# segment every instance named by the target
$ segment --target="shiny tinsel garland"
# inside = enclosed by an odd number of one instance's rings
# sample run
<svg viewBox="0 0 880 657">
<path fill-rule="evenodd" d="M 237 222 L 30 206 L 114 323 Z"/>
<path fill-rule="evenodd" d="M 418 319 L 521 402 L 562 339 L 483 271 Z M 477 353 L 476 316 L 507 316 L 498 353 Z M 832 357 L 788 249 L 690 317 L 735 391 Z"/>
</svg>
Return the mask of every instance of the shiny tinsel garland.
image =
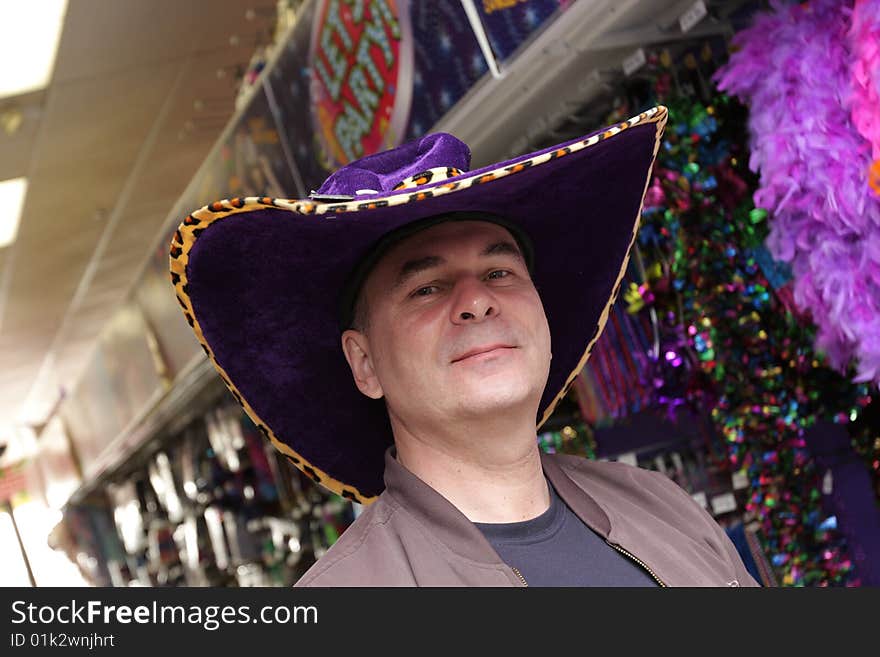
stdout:
<svg viewBox="0 0 880 657">
<path fill-rule="evenodd" d="M 708 90 L 702 101 L 670 68 L 658 66 L 655 58 L 654 100 L 670 107 L 670 121 L 647 197 L 638 242 L 647 275 L 642 283 L 624 295 L 636 313 L 656 309 L 663 340 L 653 377 L 658 405 L 686 404 L 709 413 L 723 440 L 719 450 L 731 471 L 741 470 L 749 474 L 750 496 L 747 511 L 760 522 L 763 545 L 784 586 L 856 585 L 859 581 L 833 518 L 826 517 L 821 508 L 820 475 L 806 448 L 803 432 L 823 417 L 841 423 L 853 422 L 870 400 L 868 385 L 851 383 L 853 372 L 837 374 L 812 347 L 816 330 L 792 303 L 790 276 L 786 266 L 773 260 L 764 245 L 769 230 L 767 212 L 755 208 L 750 198 L 756 184 L 745 166 L 748 160 L 745 110 L 730 98 Z M 863 455 L 873 439 L 867 433 L 860 438 Z M 632 109 L 621 106 L 620 116 Z"/>
</svg>

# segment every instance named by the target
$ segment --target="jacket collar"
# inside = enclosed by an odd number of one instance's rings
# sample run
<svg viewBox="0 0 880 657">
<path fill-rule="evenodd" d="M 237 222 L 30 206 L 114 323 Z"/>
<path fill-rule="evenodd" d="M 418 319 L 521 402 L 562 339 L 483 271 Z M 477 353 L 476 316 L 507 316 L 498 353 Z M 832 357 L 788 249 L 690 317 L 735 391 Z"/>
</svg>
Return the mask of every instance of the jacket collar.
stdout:
<svg viewBox="0 0 880 657">
<path fill-rule="evenodd" d="M 401 507 L 416 518 L 433 536 L 459 555 L 475 561 L 489 563 L 501 563 L 500 558 L 479 529 L 448 500 L 401 464 L 396 458 L 396 450 L 393 445 L 386 450 L 384 479 L 386 487 L 383 496 L 395 506 Z M 607 538 L 611 529 L 609 517 L 602 509 L 584 490 L 577 486 L 550 456 L 542 453 L 541 458 L 544 473 L 559 495 L 578 517 L 601 536 Z"/>
<path fill-rule="evenodd" d="M 575 483 L 562 469 L 553 456 L 541 452 L 541 459 L 544 472 L 560 496 L 574 513 L 589 527 L 597 533 L 604 539 L 608 538 L 612 528 L 609 516 L 589 494 L 589 493 Z"/>
</svg>

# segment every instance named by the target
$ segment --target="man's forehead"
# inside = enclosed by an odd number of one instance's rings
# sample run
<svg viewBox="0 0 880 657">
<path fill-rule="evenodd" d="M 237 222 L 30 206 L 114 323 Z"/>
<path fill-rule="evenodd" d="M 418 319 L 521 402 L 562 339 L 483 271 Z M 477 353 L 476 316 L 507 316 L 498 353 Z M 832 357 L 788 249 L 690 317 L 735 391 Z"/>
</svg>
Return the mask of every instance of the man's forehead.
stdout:
<svg viewBox="0 0 880 657">
<path fill-rule="evenodd" d="M 428 227 L 403 239 L 387 250 L 377 262 L 377 267 L 383 264 L 394 264 L 414 258 L 441 257 L 453 256 L 459 253 L 464 254 L 471 250 L 478 251 L 498 243 L 510 243 L 519 254 L 520 250 L 512 234 L 504 227 L 494 223 L 483 221 L 451 221 Z"/>
</svg>

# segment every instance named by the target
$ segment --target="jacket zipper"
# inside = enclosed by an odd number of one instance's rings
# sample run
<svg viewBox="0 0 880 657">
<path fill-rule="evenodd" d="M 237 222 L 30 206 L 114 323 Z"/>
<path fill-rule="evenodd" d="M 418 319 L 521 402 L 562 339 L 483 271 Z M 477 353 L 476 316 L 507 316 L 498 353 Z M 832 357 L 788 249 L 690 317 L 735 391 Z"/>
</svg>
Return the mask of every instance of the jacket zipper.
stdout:
<svg viewBox="0 0 880 657">
<path fill-rule="evenodd" d="M 523 576 L 517 568 L 511 566 L 511 568 L 515 574 L 519 577 L 519 579 L 523 582 L 524 586 L 528 586 L 528 584 Z"/>
<path fill-rule="evenodd" d="M 651 575 L 654 580 L 662 587 L 668 587 L 645 563 L 620 546 L 611 542 L 606 539 L 606 543 L 619 552 L 630 558 L 638 564 Z"/>
</svg>

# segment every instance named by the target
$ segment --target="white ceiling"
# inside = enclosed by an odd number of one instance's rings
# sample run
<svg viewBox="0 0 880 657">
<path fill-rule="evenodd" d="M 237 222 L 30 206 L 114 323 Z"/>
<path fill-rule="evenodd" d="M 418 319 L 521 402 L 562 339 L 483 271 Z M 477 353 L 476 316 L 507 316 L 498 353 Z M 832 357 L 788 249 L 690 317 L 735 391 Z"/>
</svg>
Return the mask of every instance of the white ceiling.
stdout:
<svg viewBox="0 0 880 657">
<path fill-rule="evenodd" d="M 29 186 L 16 243 L 0 250 L 0 445 L 4 425 L 42 422 L 57 400 L 61 386 L 71 387 L 80 372 L 100 330 L 131 287 L 169 213 L 234 110 L 236 67 L 247 65 L 258 41 L 267 41 L 275 0 L 70 0 L 53 77 L 48 89 L 15 98 L 0 99 L 0 113 L 20 110 L 24 121 L 12 136 L 0 130 L 0 180 L 27 175 Z M 255 20 L 246 20 L 247 9 L 257 9 Z M 203 100 L 207 109 L 195 110 L 194 100 Z"/>
</svg>

